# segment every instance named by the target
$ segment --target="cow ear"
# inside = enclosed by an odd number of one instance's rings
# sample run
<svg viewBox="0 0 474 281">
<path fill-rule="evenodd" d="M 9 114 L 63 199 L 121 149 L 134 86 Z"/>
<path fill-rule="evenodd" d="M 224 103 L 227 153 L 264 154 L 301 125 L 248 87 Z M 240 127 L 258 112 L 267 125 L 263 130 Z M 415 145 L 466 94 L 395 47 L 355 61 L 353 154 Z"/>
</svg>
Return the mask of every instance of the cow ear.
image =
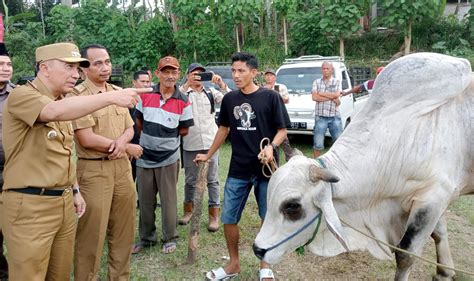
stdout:
<svg viewBox="0 0 474 281">
<path fill-rule="evenodd" d="M 331 188 L 322 188 L 316 195 L 314 199 L 315 205 L 320 208 L 323 213 L 326 223 L 327 227 L 336 238 L 347 251 L 349 251 L 348 241 L 346 237 L 345 232 L 338 217 L 337 213 L 332 200 L 332 192 Z"/>
<path fill-rule="evenodd" d="M 320 180 L 321 180 L 334 183 L 339 181 L 340 179 L 336 176 L 326 169 L 322 169 L 317 166 L 313 164 L 309 166 L 309 177 L 311 182 L 315 183 Z"/>
</svg>

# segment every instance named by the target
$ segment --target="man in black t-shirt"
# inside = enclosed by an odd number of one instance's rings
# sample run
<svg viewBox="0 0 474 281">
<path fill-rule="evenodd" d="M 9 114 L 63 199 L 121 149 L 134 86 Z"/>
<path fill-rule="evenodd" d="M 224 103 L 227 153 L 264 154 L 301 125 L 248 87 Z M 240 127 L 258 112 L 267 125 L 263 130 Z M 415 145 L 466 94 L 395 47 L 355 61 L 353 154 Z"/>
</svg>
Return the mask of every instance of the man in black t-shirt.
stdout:
<svg viewBox="0 0 474 281">
<path fill-rule="evenodd" d="M 224 190 L 224 203 L 221 219 L 224 226 L 224 232 L 230 257 L 230 261 L 225 267 L 209 271 L 205 277 L 212 280 L 234 276 L 240 272 L 240 262 L 238 256 L 239 230 L 238 224 L 249 194 L 253 186 L 259 210 L 259 215 L 263 222 L 266 211 L 266 199 L 268 180 L 262 173 L 262 165 L 258 157 L 260 150 L 260 141 L 267 136 L 272 142 L 263 149 L 267 160 L 272 161 L 277 154 L 277 148 L 287 136 L 286 128 L 291 124 L 285 107 L 280 97 L 270 90 L 258 87 L 253 81 L 257 73 L 258 63 L 255 57 L 247 53 L 239 52 L 232 55 L 232 74 L 235 84 L 239 89 L 226 94 L 223 99 L 218 120 L 219 128 L 212 145 L 207 154 L 197 154 L 195 162 L 209 160 L 230 134 L 232 153 L 230 166 Z M 260 277 L 274 279 L 273 274 L 268 264 L 262 261 L 260 267 Z"/>
</svg>

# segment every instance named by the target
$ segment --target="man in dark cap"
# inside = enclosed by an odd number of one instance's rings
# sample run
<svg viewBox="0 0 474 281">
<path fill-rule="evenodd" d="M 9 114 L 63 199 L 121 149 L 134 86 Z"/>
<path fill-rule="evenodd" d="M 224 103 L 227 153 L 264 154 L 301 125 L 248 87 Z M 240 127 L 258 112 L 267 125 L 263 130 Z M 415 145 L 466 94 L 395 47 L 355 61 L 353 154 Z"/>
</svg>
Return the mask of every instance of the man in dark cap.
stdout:
<svg viewBox="0 0 474 281">
<path fill-rule="evenodd" d="M 282 99 L 285 104 L 289 102 L 289 94 L 287 88 L 284 84 L 276 83 L 276 73 L 274 69 L 268 68 L 264 71 L 265 83 L 264 87 L 268 89 L 274 90 L 278 93 L 279 93 L 282 98 Z"/>
<path fill-rule="evenodd" d="M 185 173 L 185 182 L 184 215 L 177 223 L 184 225 L 188 224 L 192 216 L 194 193 L 197 181 L 198 173 L 198 167 L 193 161 L 195 157 L 198 153 L 207 153 L 217 132 L 218 128 L 215 121 L 215 112 L 214 105 L 221 102 L 225 93 L 230 92 L 230 90 L 220 76 L 216 74 L 212 74 L 211 82 L 215 84 L 220 90 L 213 87 L 209 88 L 204 87 L 200 74 L 207 70 L 199 63 L 193 63 L 189 65 L 187 72 L 187 79 L 180 89 L 190 99 L 194 120 L 194 126 L 190 127 L 188 135 L 183 137 L 183 158 Z M 220 195 L 218 177 L 218 153 L 216 152 L 210 160 L 207 179 L 207 183 L 209 198 L 208 206 L 209 220 L 208 229 L 211 233 L 217 231 L 219 225 L 218 221 L 220 206 Z"/>
<path fill-rule="evenodd" d="M 0 14 L 0 193 L 3 185 L 3 170 L 5 161 L 1 135 L 2 129 L 2 122 L 3 106 L 11 90 L 16 86 L 10 82 L 13 72 L 12 63 L 3 40 L 3 24 L 2 19 Z M 3 252 L 3 233 L 1 232 L 2 226 L 0 222 L 0 279 L 7 278 L 8 276 L 8 264 Z M 0 213 L 2 212 L 1 209 L 2 205 L 1 198 L 1 193 L 0 196 Z"/>
<path fill-rule="evenodd" d="M 289 95 L 287 87 L 284 84 L 276 83 L 276 73 L 274 69 L 268 68 L 264 71 L 265 79 L 266 84 L 264 86 L 265 88 L 273 90 L 278 93 L 281 97 L 284 104 L 289 103 Z M 295 155 L 303 154 L 297 149 L 291 147 L 290 143 L 288 138 L 285 139 L 280 146 L 284 150 L 285 160 L 288 162 L 291 157 Z"/>
</svg>

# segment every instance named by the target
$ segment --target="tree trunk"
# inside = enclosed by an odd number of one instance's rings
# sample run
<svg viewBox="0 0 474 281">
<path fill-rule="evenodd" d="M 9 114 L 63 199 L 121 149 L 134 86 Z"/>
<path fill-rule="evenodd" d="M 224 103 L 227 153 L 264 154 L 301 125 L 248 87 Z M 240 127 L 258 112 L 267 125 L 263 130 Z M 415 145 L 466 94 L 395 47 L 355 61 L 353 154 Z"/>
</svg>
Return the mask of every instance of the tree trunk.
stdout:
<svg viewBox="0 0 474 281">
<path fill-rule="evenodd" d="M 259 27 L 259 38 L 263 38 L 264 36 L 264 24 L 265 18 L 263 12 L 260 16 Z"/>
<path fill-rule="evenodd" d="M 406 33 L 404 37 L 404 44 L 405 46 L 404 51 L 404 55 L 408 55 L 410 53 L 411 43 L 411 38 L 412 26 L 412 22 L 410 19 L 407 24 L 407 28 Z"/>
<path fill-rule="evenodd" d="M 173 30 L 174 33 L 178 32 L 178 28 L 177 24 L 176 15 L 174 13 L 170 12 L 171 22 Z"/>
<path fill-rule="evenodd" d="M 339 41 L 340 57 L 344 60 L 345 55 L 344 52 L 344 40 L 341 36 L 339 40 Z"/>
<path fill-rule="evenodd" d="M 148 12 L 146 0 L 143 0 L 142 3 L 143 6 L 145 10 L 144 15 L 144 21 L 146 21 L 148 17 Z"/>
<path fill-rule="evenodd" d="M 286 18 L 287 17 L 283 16 L 283 30 L 284 42 L 284 46 L 285 56 L 289 55 L 288 54 L 288 48 L 287 33 L 287 29 Z"/>
<path fill-rule="evenodd" d="M 40 16 L 42 24 L 42 26 L 43 38 L 47 37 L 45 35 L 45 26 L 43 10 L 43 5 L 42 0 L 37 1 L 39 2 L 40 12 Z"/>
<path fill-rule="evenodd" d="M 273 19 L 274 31 L 273 31 L 276 38 L 278 38 L 278 32 L 279 34 L 278 29 L 279 25 L 278 24 L 278 15 L 276 9 L 273 8 L 272 10 L 273 12 Z"/>
<path fill-rule="evenodd" d="M 239 36 L 238 25 L 235 25 L 235 33 L 237 48 L 237 52 L 240 52 L 240 47 Z"/>
<path fill-rule="evenodd" d="M 5 0 L 2 0 L 3 8 L 4 8 L 5 18 L 5 22 L 2 21 L 3 28 L 2 33 L 3 31 L 3 36 L 8 33 L 8 19 L 9 21 L 8 14 L 9 16 L 8 10 L 8 6 L 6 4 Z M 2 36 L 2 41 L 0 42 L 4 42 L 4 38 Z M 0 12 L 0 17 L 2 17 L 2 15 Z"/>
<path fill-rule="evenodd" d="M 272 27 L 271 22 L 272 24 L 271 13 L 272 4 L 271 6 L 271 0 L 265 0 L 264 7 L 264 8 L 266 15 L 266 22 L 267 32 L 267 36 L 271 36 L 272 31 Z"/>
<path fill-rule="evenodd" d="M 244 26 L 242 22 L 240 23 L 241 39 L 241 45 L 244 46 L 245 42 L 244 30 Z"/>
<path fill-rule="evenodd" d="M 188 241 L 188 250 L 187 263 L 193 264 L 197 259 L 197 252 L 199 239 L 200 221 L 202 210 L 203 193 L 207 186 L 207 176 L 209 163 L 205 162 L 200 162 L 199 164 L 198 177 L 193 201 L 194 205 L 189 236 Z"/>
</svg>

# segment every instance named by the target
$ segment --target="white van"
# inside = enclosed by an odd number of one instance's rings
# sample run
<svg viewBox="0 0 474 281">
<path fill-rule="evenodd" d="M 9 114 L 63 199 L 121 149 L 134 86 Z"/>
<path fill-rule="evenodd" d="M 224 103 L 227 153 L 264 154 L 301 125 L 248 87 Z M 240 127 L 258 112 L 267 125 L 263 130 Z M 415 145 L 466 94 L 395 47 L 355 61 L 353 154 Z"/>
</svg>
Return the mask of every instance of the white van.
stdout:
<svg viewBox="0 0 474 281">
<path fill-rule="evenodd" d="M 352 88 L 351 82 L 348 71 L 343 61 L 340 57 L 334 56 L 327 57 L 316 55 L 310 55 L 285 60 L 283 64 L 277 71 L 276 76 L 277 82 L 286 85 L 290 96 L 289 101 L 286 106 L 291 122 L 291 128 L 287 130 L 289 134 L 303 134 L 312 135 L 313 133 L 315 114 L 315 101 L 313 101 L 311 93 L 313 81 L 322 77 L 321 65 L 325 61 L 331 62 L 334 67 L 334 71 L 333 76 L 340 81 L 342 90 L 347 90 Z M 339 107 L 343 128 L 345 128 L 356 112 L 358 112 L 365 103 L 368 96 L 362 97 L 355 101 L 354 100 L 353 94 L 341 97 L 341 103 Z"/>
</svg>

